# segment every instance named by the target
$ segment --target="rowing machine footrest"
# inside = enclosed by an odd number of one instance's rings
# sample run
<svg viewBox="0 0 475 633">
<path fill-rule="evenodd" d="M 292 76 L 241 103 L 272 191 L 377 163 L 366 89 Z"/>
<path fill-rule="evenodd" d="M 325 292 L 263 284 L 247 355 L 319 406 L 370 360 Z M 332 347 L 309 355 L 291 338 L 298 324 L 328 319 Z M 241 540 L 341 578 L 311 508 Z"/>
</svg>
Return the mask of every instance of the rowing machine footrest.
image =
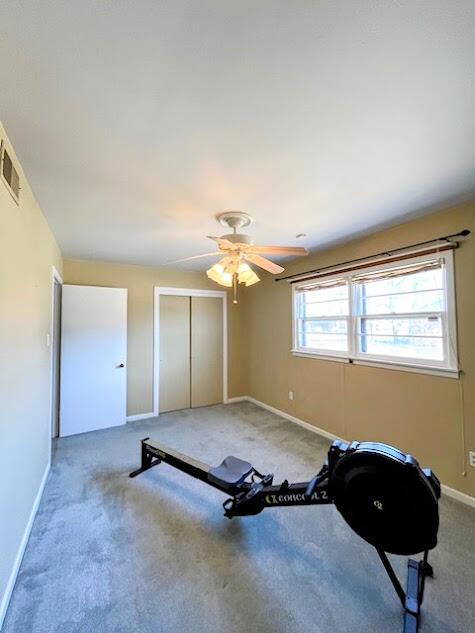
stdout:
<svg viewBox="0 0 475 633">
<path fill-rule="evenodd" d="M 253 470 L 252 464 L 233 456 L 227 456 L 219 466 L 213 467 L 208 471 L 208 477 L 209 481 L 218 485 L 225 487 L 232 487 L 243 483 L 246 478 Z"/>
</svg>

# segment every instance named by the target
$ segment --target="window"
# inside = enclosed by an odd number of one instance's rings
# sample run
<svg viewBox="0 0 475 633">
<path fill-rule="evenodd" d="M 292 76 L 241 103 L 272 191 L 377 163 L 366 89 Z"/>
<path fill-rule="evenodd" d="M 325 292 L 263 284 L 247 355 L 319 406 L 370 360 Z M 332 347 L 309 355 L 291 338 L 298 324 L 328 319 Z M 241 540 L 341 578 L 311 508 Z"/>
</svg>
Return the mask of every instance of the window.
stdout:
<svg viewBox="0 0 475 633">
<path fill-rule="evenodd" d="M 357 362 L 388 363 L 457 372 L 453 286 L 453 253 L 448 251 L 443 253 L 409 259 L 400 262 L 386 263 L 342 274 L 336 273 L 311 282 L 303 282 L 294 285 L 294 352 L 300 354 L 337 357 Z"/>
<path fill-rule="evenodd" d="M 300 349 L 342 353 L 348 352 L 348 336 L 350 325 L 348 282 L 343 279 L 338 279 L 332 282 L 322 282 L 318 285 L 299 288 L 297 296 L 297 335 L 298 345 Z"/>
</svg>

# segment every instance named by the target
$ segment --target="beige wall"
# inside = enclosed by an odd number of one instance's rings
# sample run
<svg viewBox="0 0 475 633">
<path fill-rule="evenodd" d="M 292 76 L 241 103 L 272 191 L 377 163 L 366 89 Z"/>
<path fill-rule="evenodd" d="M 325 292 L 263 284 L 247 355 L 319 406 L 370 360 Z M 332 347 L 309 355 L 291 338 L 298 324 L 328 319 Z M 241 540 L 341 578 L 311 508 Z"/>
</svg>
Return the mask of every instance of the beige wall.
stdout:
<svg viewBox="0 0 475 633">
<path fill-rule="evenodd" d="M 475 300 L 473 285 L 475 271 L 475 235 L 467 240 L 455 254 L 459 360 L 463 371 L 461 380 L 291 356 L 291 290 L 287 283 L 275 283 L 273 278 L 261 274 L 262 282 L 242 292 L 238 307 L 229 302 L 229 397 L 247 394 L 339 436 L 349 439 L 370 439 L 388 442 L 415 454 L 424 465 L 432 466 L 445 484 L 475 496 L 475 471 L 466 464 L 467 450 L 475 450 Z M 65 283 L 118 286 L 128 288 L 128 416 L 152 411 L 153 337 L 153 287 L 157 285 L 217 289 L 202 273 L 179 272 L 168 269 L 114 264 L 101 262 L 64 261 Z M 289 273 L 374 253 L 468 228 L 475 232 L 475 203 L 467 203 L 318 253 L 286 267 Z M 294 401 L 288 401 L 288 390 L 294 391 Z M 466 450 L 463 452 L 463 430 L 466 437 Z"/>
<path fill-rule="evenodd" d="M 475 201 L 403 224 L 313 255 L 286 268 L 288 273 L 331 264 L 455 232 L 465 228 L 472 229 L 472 236 L 455 252 L 459 361 L 463 371 L 461 380 L 291 356 L 291 287 L 285 282 L 277 283 L 269 277 L 247 290 L 245 309 L 246 330 L 249 336 L 249 394 L 259 400 L 346 439 L 385 441 L 412 453 L 425 465 L 432 467 L 445 484 L 475 496 L 475 470 L 466 463 L 468 450 L 475 450 Z M 293 403 L 288 398 L 289 389 L 294 391 Z M 465 455 L 463 449 L 463 428 L 466 436 Z"/>
<path fill-rule="evenodd" d="M 229 397 L 247 394 L 344 438 L 383 440 L 415 454 L 424 465 L 432 466 L 444 483 L 475 497 L 475 470 L 467 464 L 467 452 L 475 447 L 475 233 L 455 252 L 459 358 L 463 376 L 458 380 L 291 356 L 291 287 L 262 275 L 263 281 L 242 293 L 238 307 L 229 302 Z M 0 433 L 0 505 L 4 519 L 0 521 L 0 603 L 7 589 L 15 559 L 50 456 L 50 350 L 45 342 L 51 326 L 51 270 L 54 265 L 61 273 L 62 263 L 59 248 L 16 160 L 21 180 L 21 203 L 18 207 L 0 179 Z M 173 270 L 85 261 L 66 261 L 63 272 L 65 283 L 115 286 L 128 288 L 128 415 L 152 411 L 153 287 L 157 285 L 194 288 L 217 288 L 203 274 L 179 272 Z M 475 232 L 475 203 L 467 203 L 322 252 L 287 267 L 289 273 L 369 254 L 468 228 Z M 15 159 L 15 155 L 0 123 L 0 135 Z M 294 391 L 294 402 L 288 401 L 288 390 Z"/>
<path fill-rule="evenodd" d="M 92 261 L 64 260 L 64 282 L 70 284 L 79 284 L 124 287 L 128 289 L 128 401 L 127 410 L 128 416 L 151 412 L 153 407 L 153 300 L 154 286 L 165 286 L 182 288 L 221 289 L 207 278 L 204 273 L 176 271 L 164 267 L 160 268 L 126 265 Z M 246 351 L 241 344 L 242 336 L 242 320 L 240 316 L 245 304 L 245 295 L 241 292 L 240 301 L 237 306 L 228 301 L 228 346 L 229 352 L 228 397 L 243 395 L 247 392 Z"/>
<path fill-rule="evenodd" d="M 53 236 L 35 200 L 24 175 L 15 158 L 21 181 L 20 206 L 15 203 L 4 182 L 0 180 L 0 436 L 0 603 L 5 592 L 32 507 L 49 460 L 50 440 L 50 351 L 45 341 L 51 325 L 51 286 L 52 264 L 61 272 L 61 255 Z M 4 140 L 11 156 L 15 155 L 0 123 L 0 138 Z"/>
</svg>

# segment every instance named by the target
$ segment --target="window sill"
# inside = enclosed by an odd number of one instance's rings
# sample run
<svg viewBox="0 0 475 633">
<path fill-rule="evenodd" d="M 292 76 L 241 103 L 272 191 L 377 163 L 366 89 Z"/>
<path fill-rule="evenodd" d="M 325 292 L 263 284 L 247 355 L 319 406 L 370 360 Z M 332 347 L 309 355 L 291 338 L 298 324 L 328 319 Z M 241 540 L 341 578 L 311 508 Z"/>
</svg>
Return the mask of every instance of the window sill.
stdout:
<svg viewBox="0 0 475 633">
<path fill-rule="evenodd" d="M 297 356 L 295 357 L 312 358 L 322 360 L 332 361 L 344 363 L 349 363 L 350 359 L 346 356 L 340 356 L 332 354 L 328 354 L 308 352 L 295 349 L 291 350 L 292 355 Z"/>
<path fill-rule="evenodd" d="M 461 371 L 452 369 L 432 367 L 422 365 L 410 364 L 394 361 L 381 361 L 369 359 L 352 358 L 345 356 L 309 352 L 294 349 L 290 350 L 293 356 L 307 358 L 365 366 L 386 369 L 431 375 L 455 379 L 458 379 Z"/>
</svg>

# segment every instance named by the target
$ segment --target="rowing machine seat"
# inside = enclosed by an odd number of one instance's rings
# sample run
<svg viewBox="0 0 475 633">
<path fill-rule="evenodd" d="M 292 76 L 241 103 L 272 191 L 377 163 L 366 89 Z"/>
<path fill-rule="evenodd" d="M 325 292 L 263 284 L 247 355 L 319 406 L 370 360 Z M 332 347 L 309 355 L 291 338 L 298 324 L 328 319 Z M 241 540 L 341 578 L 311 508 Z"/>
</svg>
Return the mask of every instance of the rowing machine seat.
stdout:
<svg viewBox="0 0 475 633">
<path fill-rule="evenodd" d="M 232 487 L 241 484 L 253 470 L 252 464 L 233 456 L 229 456 L 224 459 L 220 465 L 209 469 L 208 474 L 208 480 L 211 482 L 226 488 Z"/>
</svg>

